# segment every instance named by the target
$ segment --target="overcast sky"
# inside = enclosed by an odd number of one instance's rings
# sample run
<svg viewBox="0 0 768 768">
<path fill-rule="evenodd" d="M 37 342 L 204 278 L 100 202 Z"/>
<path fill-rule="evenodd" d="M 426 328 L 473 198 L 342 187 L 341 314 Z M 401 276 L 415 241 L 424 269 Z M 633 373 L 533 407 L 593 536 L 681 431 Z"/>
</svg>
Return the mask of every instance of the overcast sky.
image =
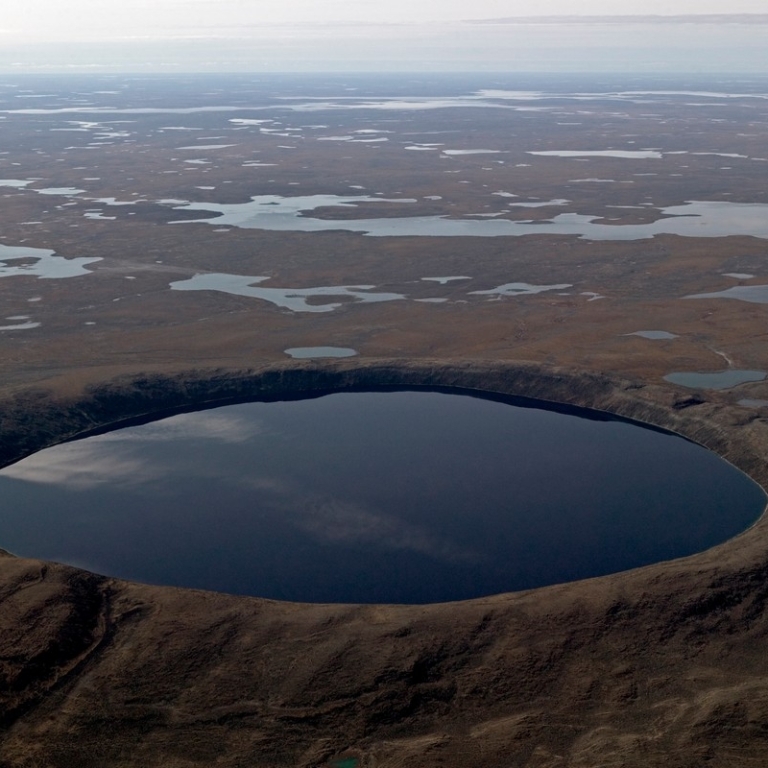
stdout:
<svg viewBox="0 0 768 768">
<path fill-rule="evenodd" d="M 552 29 L 477 29 L 478 25 L 465 27 L 460 34 L 449 27 L 459 21 L 542 15 L 768 13 L 767 0 L 546 0 L 540 4 L 523 0 L 247 0 L 3 0 L 0 15 L 0 71 L 89 70 L 184 70 L 377 69 L 382 70 L 429 69 L 591 68 L 604 69 L 610 64 L 646 69 L 720 67 L 732 71 L 758 71 L 765 66 L 767 26 L 741 24 L 735 29 L 650 32 L 636 29 L 606 33 L 604 29 L 583 28 L 570 36 Z M 411 25 L 393 30 L 391 25 Z"/>
<path fill-rule="evenodd" d="M 524 0 L 361 0 L 3 0 L 0 22 L 5 34 L 24 39 L 92 39 L 104 36 L 119 37 L 129 34 L 157 35 L 199 26 L 248 25 L 271 23 L 332 22 L 407 22 L 448 21 L 516 16 L 571 14 L 588 15 L 744 13 L 766 13 L 768 8 L 765 0 L 584 0 L 546 0 L 538 4 Z"/>
</svg>

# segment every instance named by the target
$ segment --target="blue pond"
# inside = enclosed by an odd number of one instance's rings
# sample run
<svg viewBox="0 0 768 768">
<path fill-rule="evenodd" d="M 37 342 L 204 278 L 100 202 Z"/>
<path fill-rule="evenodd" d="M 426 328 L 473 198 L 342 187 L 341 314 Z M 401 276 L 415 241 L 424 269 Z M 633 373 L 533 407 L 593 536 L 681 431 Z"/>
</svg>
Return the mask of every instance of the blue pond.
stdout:
<svg viewBox="0 0 768 768">
<path fill-rule="evenodd" d="M 107 574 L 153 583 L 186 586 L 296 601 L 421 603 L 469 598 L 601 575 L 701 551 L 746 529 L 762 512 L 766 497 L 756 484 L 715 455 L 677 436 L 594 414 L 547 410 L 532 404 L 426 391 L 342 392 L 306 400 L 242 404 L 185 414 L 76 441 L 45 450 L 1 471 L 0 546 L 18 554 L 62 561 Z"/>
</svg>

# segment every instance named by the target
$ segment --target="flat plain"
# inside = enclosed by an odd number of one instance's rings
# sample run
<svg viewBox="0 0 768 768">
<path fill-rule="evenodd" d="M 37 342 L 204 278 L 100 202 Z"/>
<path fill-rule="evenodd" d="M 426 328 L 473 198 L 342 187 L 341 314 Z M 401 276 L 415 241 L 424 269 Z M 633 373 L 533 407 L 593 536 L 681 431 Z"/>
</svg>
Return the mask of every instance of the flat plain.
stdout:
<svg viewBox="0 0 768 768">
<path fill-rule="evenodd" d="M 603 410 L 674 430 L 716 451 L 766 487 L 766 406 L 768 82 L 754 78 L 550 77 L 448 76 L 10 77 L 0 82 L 0 336 L 2 460 L 7 463 L 61 440 L 133 419 L 218 403 L 355 387 L 448 386 L 525 396 Z M 417 606 L 365 606 L 296 604 L 129 583 L 66 566 L 10 556 L 0 558 L 0 766 L 461 766 L 470 761 L 504 766 L 760 765 L 768 745 L 765 640 L 766 523 L 762 519 L 744 535 L 699 555 L 603 578 L 458 603 Z M 287 349 L 348 349 L 344 359 L 296 358 Z M 686 387 L 667 375 L 721 374 Z"/>
</svg>

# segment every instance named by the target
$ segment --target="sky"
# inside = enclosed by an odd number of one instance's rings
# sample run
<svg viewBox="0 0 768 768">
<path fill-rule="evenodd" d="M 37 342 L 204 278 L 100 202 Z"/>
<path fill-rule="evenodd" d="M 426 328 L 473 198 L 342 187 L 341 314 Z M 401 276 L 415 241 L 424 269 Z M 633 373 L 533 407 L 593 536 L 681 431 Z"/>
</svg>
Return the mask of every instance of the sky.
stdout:
<svg viewBox="0 0 768 768">
<path fill-rule="evenodd" d="M 669 24 L 650 31 L 646 25 L 613 26 L 608 33 L 604 26 L 582 25 L 569 31 L 556 25 L 473 24 L 461 23 L 499 18 L 566 15 L 705 14 L 768 13 L 766 0 L 551 0 L 536 4 L 526 0 L 268 0 L 4 0 L 0 20 L 0 71 L 121 71 L 417 70 L 507 70 L 539 68 L 607 69 L 617 64 L 646 70 L 720 68 L 729 71 L 761 71 L 768 62 L 765 42 L 768 25 L 687 25 L 683 35 Z"/>
</svg>

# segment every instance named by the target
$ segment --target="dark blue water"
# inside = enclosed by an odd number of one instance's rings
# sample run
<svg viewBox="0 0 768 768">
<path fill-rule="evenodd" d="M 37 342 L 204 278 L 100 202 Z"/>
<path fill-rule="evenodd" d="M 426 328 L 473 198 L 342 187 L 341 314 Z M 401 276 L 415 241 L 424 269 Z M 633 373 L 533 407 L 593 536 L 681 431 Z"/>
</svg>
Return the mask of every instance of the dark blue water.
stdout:
<svg viewBox="0 0 768 768">
<path fill-rule="evenodd" d="M 299 601 L 418 603 L 462 599 L 600 575 L 701 551 L 745 529 L 760 515 L 766 499 L 760 488 L 717 456 L 681 438 L 616 420 L 598 420 L 460 395 L 431 392 L 338 393 L 311 400 L 243 404 L 183 415 L 62 445 L 42 452 L 0 472 L 0 546 L 18 554 L 63 561 L 103 573 L 158 584 L 179 585 Z"/>
</svg>

